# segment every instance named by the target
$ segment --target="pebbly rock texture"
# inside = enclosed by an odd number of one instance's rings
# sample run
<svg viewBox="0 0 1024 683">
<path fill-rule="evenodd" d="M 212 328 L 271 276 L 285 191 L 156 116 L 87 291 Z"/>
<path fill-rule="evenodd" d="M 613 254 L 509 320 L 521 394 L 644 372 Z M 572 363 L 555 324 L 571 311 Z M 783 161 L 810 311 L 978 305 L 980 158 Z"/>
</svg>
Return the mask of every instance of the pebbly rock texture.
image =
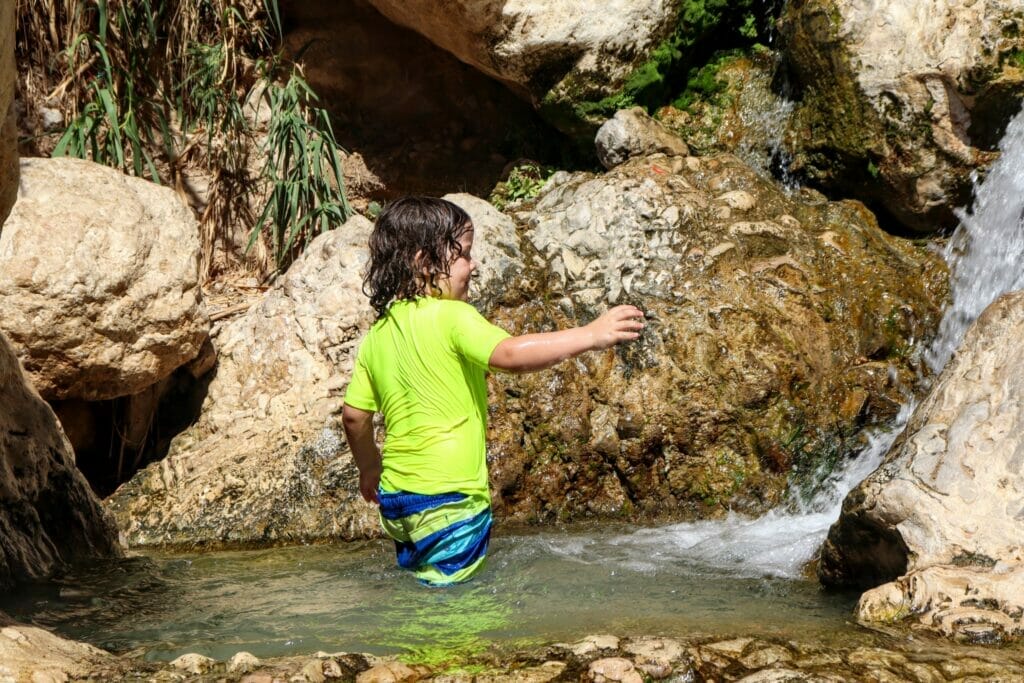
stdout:
<svg viewBox="0 0 1024 683">
<path fill-rule="evenodd" d="M 899 624 L 911 617 L 915 628 L 925 628 L 962 642 L 990 644 L 1024 637 L 1024 563 L 992 567 L 936 566 L 915 570 L 896 580 L 865 592 L 861 597 L 857 609 L 858 620 L 866 624 Z"/>
<path fill-rule="evenodd" d="M 1024 473 L 1024 351 L 1019 342 L 1024 334 L 1024 293 L 1018 292 L 1002 296 L 979 317 L 925 401 L 918 406 L 904 433 L 878 469 L 847 496 L 840 519 L 832 526 L 822 552 L 818 576 L 828 585 L 870 587 L 906 575 L 868 601 L 911 605 L 927 604 L 931 575 L 945 581 L 969 581 L 975 588 L 962 595 L 976 606 L 997 606 L 997 611 L 1020 615 L 1022 592 L 1004 587 L 1019 584 L 1024 558 Z M 932 601 L 931 612 L 950 607 L 938 600 Z M 1021 633 L 1019 619 L 1016 626 L 1006 632 Z M 880 610 L 871 606 L 864 618 Z M 920 573 L 937 567 L 935 575 Z M 903 603 L 891 595 L 903 593 Z M 983 570 L 992 576 L 978 576 Z"/>
<path fill-rule="evenodd" d="M 881 206 L 901 224 L 915 231 L 931 231 L 956 224 L 953 209 L 970 198 L 970 172 L 991 162 L 995 146 L 1009 118 L 1019 110 L 1024 88 L 1024 10 L 1018 0 L 875 2 L 864 0 L 800 0 L 788 3 L 780 27 L 798 101 L 790 136 L 795 155 L 794 168 L 819 185 Z"/>
<path fill-rule="evenodd" d="M 66 563 L 101 556 L 118 556 L 121 552 L 115 528 L 75 466 L 73 453 L 54 413 L 40 397 L 23 373 L 13 348 L 0 331 L 0 589 L 6 589 L 18 581 L 43 578 Z"/>
<path fill-rule="evenodd" d="M 641 106 L 625 110 L 620 110 L 599 128 L 595 141 L 597 155 L 602 164 L 609 169 L 622 163 L 632 157 L 660 153 L 685 156 L 689 154 L 689 150 L 681 138 L 650 117 Z"/>
<path fill-rule="evenodd" d="M 370 0 L 374 7 L 397 24 L 410 27 L 462 60 L 501 82 L 544 110 L 568 109 L 583 100 L 599 100 L 617 92 L 629 75 L 649 57 L 649 52 L 673 31 L 679 10 L 676 3 L 660 0 L 608 4 L 571 0 L 541 3 L 509 2 Z M 568 132 L 575 132 L 580 120 L 551 111 L 553 122 Z M 592 136 L 598 122 L 592 122 L 587 134 Z"/>
<path fill-rule="evenodd" d="M 48 400 L 73 398 L 95 401 L 139 393 L 196 356 L 208 334 L 208 323 L 202 311 L 198 284 L 199 240 L 197 224 L 189 209 L 171 190 L 87 161 L 66 158 L 50 159 L 22 159 L 19 198 L 0 235 L 0 307 L 4 312 L 2 324 L 39 393 Z"/>
<path fill-rule="evenodd" d="M 371 223 L 358 215 L 341 227 L 317 238 L 280 280 L 247 314 L 226 324 L 215 336 L 219 361 L 198 422 L 176 438 L 166 459 L 147 467 L 116 491 L 107 501 L 130 545 L 246 545 L 371 537 L 380 534 L 376 509 L 358 496 L 358 473 L 345 444 L 340 423 L 341 406 L 359 341 L 373 321 L 373 312 L 361 290 Z M 482 200 L 463 195 L 448 196 L 470 213 L 482 242 L 473 255 L 486 267 L 477 284 L 485 302 L 502 295 L 501 284 L 513 280 L 522 269 L 515 257 L 515 225 Z"/>
<path fill-rule="evenodd" d="M 16 3 L 3 3 L 0 7 L 0 234 L 2 234 L 3 223 L 17 197 L 18 179 L 17 125 L 14 106 L 15 102 L 15 83 L 16 79 L 15 52 Z"/>
<path fill-rule="evenodd" d="M 502 516 L 521 521 L 549 521 L 589 516 L 676 519 L 735 511 L 758 512 L 779 503 L 790 475 L 810 493 L 816 468 L 831 466 L 855 447 L 857 427 L 892 415 L 903 391 L 912 388 L 917 361 L 910 346 L 934 330 L 945 294 L 945 268 L 934 253 L 883 234 L 866 208 L 856 202 L 828 203 L 813 192 L 790 196 L 734 157 L 688 158 L 657 155 L 633 159 L 601 176 L 556 174 L 530 212 L 522 212 L 524 238 L 540 257 L 527 263 L 533 295 L 519 307 L 499 307 L 495 320 L 514 333 L 548 330 L 588 322 L 612 303 L 634 303 L 647 313 L 647 327 L 639 341 L 577 359 L 540 374 L 495 377 L 490 437 L 492 484 Z"/>
</svg>

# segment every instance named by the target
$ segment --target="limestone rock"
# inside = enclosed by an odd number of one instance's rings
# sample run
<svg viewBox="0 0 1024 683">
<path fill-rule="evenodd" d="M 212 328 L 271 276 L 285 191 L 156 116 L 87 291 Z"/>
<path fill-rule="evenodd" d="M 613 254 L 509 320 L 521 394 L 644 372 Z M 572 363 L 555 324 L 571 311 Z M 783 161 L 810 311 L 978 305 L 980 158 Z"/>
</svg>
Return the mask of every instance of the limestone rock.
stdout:
<svg viewBox="0 0 1024 683">
<path fill-rule="evenodd" d="M 636 107 L 619 111 L 601 126 L 595 139 L 597 155 L 602 164 L 607 168 L 612 168 L 635 156 L 643 156 L 660 152 L 670 155 L 688 156 L 689 151 L 684 141 L 674 133 L 650 117 L 642 107 Z"/>
<path fill-rule="evenodd" d="M 1024 88 L 1024 72 L 1009 56 L 1024 49 L 1024 10 L 1018 0 L 873 2 L 869 0 L 801 0 L 787 4 L 781 30 L 800 99 L 789 136 L 795 150 L 795 167 L 813 181 L 862 200 L 881 203 L 903 226 L 927 232 L 955 224 L 953 209 L 970 197 L 970 171 L 990 164 L 1002 128 L 1019 107 Z"/>
<path fill-rule="evenodd" d="M 121 552 L 115 528 L 75 465 L 70 446 L 53 411 L 39 396 L 22 372 L 14 350 L 0 331 L 0 511 L 0 588 L 8 588 L 13 582 L 43 578 L 65 563 L 97 556 L 119 556 Z"/>
<path fill-rule="evenodd" d="M 249 652 L 240 651 L 231 657 L 227 664 L 226 669 L 228 673 L 247 673 L 251 672 L 260 666 L 260 660 Z"/>
<path fill-rule="evenodd" d="M 171 667 L 189 674 L 200 675 L 210 672 L 216 664 L 216 660 L 196 653 L 188 653 L 182 655 L 170 662 Z"/>
<path fill-rule="evenodd" d="M 64 639 L 38 627 L 12 623 L 0 614 L 0 622 L 3 626 L 0 630 L 0 679 L 14 681 L 64 681 L 86 677 L 94 666 L 110 663 L 115 658 L 107 652 L 87 644 Z"/>
<path fill-rule="evenodd" d="M 398 661 L 384 661 L 356 675 L 356 683 L 412 683 L 422 677 L 416 670 Z"/>
<path fill-rule="evenodd" d="M 367 241 L 372 225 L 359 215 L 342 226 L 317 238 L 257 305 L 220 329 L 215 339 L 219 360 L 197 423 L 174 439 L 167 458 L 141 471 L 107 500 L 130 545 L 212 545 L 255 544 L 372 537 L 380 534 L 376 508 L 362 501 L 358 493 L 358 472 L 345 443 L 340 423 L 340 412 L 359 341 L 373 321 L 373 312 L 362 292 L 362 276 L 368 260 Z M 512 252 L 512 224 L 483 201 L 459 195 L 451 198 L 464 205 L 487 244 L 473 250 L 483 273 L 479 284 L 485 300 L 499 295 L 500 286 L 523 268 Z"/>
<path fill-rule="evenodd" d="M 615 92 L 629 74 L 674 27 L 677 10 L 675 3 L 659 0 L 648 0 L 616 4 L 613 12 L 601 4 L 578 0 L 539 3 L 521 2 L 475 2 L 471 0 L 453 0 L 439 3 L 426 0 L 371 0 L 371 4 L 394 22 L 413 29 L 465 62 L 507 85 L 533 103 L 556 100 L 582 92 L 597 100 Z"/>
<path fill-rule="evenodd" d="M 199 240 L 197 224 L 190 211 L 172 190 L 90 162 L 69 158 L 47 159 L 22 159 L 19 198 L 0 235 L 0 309 L 4 310 L 3 325 L 35 386 L 46 399 L 102 400 L 141 392 L 196 356 L 208 334 L 208 324 L 201 310 L 198 282 Z"/>
<path fill-rule="evenodd" d="M 792 469 L 806 476 L 823 462 L 856 451 L 857 441 L 844 438 L 863 424 L 890 418 L 899 393 L 892 378 L 913 387 L 920 362 L 911 352 L 911 340 L 929 336 L 938 322 L 945 286 L 945 267 L 934 254 L 882 233 L 870 212 L 857 202 L 826 203 L 815 193 L 788 194 L 730 154 L 704 158 L 655 155 L 634 158 L 602 175 L 572 174 L 548 184 L 524 218 L 523 236 L 544 260 L 527 266 L 536 293 L 520 306 L 495 309 L 496 322 L 516 334 L 587 323 L 612 304 L 633 303 L 646 312 L 647 327 L 637 342 L 586 355 L 542 373 L 494 377 L 490 442 L 492 482 L 498 513 L 521 522 L 608 516 L 676 519 L 735 510 L 758 513 L 780 502 Z M 845 403 L 857 403 L 856 412 L 839 410 Z"/>
<path fill-rule="evenodd" d="M 1021 523 L 1024 498 L 1024 348 L 1019 342 L 1024 334 L 1024 293 L 1009 293 L 990 305 L 969 330 L 958 352 L 947 365 L 928 397 L 918 406 L 901 439 L 892 448 L 880 467 L 847 496 L 840 519 L 832 526 L 822 552 L 819 575 L 828 585 L 873 586 L 914 570 L 940 565 L 987 567 L 1024 562 L 1024 528 Z"/>
<path fill-rule="evenodd" d="M 1024 636 L 1024 564 L 987 568 L 941 565 L 913 571 L 894 581 L 865 592 L 861 597 L 857 609 L 858 619 L 865 623 L 897 624 L 909 618 L 929 629 L 964 642 L 996 643 Z"/>
</svg>

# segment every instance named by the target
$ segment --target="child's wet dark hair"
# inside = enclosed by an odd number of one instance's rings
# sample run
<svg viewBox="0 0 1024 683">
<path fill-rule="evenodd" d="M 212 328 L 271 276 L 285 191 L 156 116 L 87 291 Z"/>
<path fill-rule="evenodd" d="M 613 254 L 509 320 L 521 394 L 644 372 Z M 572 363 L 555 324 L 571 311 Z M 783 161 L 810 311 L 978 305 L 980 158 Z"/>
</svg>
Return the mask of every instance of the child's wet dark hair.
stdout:
<svg viewBox="0 0 1024 683">
<path fill-rule="evenodd" d="M 451 262 L 461 254 L 461 246 L 458 241 L 472 220 L 462 208 L 448 201 L 438 198 L 413 196 L 401 198 L 387 204 L 377 219 L 369 240 L 370 264 L 363 281 L 363 290 L 379 317 L 383 316 L 392 302 L 432 293 L 437 290 L 437 278 L 449 276 Z"/>
</svg>

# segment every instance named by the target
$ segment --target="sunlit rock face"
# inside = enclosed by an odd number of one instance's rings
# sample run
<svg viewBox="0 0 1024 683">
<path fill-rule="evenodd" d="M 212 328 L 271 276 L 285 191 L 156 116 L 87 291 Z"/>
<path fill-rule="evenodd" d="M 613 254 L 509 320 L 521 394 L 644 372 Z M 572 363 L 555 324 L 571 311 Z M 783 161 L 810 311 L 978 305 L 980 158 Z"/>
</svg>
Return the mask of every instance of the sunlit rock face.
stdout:
<svg viewBox="0 0 1024 683">
<path fill-rule="evenodd" d="M 525 245 L 539 253 L 528 274 L 533 296 L 517 307 L 499 307 L 496 318 L 515 333 L 549 330 L 587 322 L 612 303 L 634 303 L 647 313 L 647 328 L 638 342 L 583 356 L 542 374 L 495 377 L 491 464 L 495 497 L 505 517 L 525 521 L 547 521 L 590 516 L 680 518 L 720 514 L 729 509 L 757 512 L 779 503 L 791 472 L 811 486 L 811 471 L 849 453 L 856 427 L 892 415 L 903 391 L 911 390 L 918 361 L 911 346 L 934 330 L 945 293 L 945 268 L 933 252 L 884 235 L 869 212 L 858 202 L 828 202 L 812 191 L 789 195 L 731 155 L 703 158 L 657 155 L 632 159 L 603 175 L 557 174 L 529 212 L 519 213 Z"/>
<path fill-rule="evenodd" d="M 39 396 L 20 367 L 14 349 L 4 334 L 0 331 L 0 588 L 7 589 L 15 582 L 43 578 L 67 563 L 102 556 L 117 556 L 121 554 L 115 527 L 76 468 L 70 446 L 52 410 Z"/>
<path fill-rule="evenodd" d="M 788 3 L 781 25 L 785 55 L 792 72 L 796 109 L 789 136 L 795 155 L 794 168 L 815 183 L 884 208 L 897 222 L 914 231 L 931 231 L 954 224 L 953 209 L 966 203 L 970 192 L 970 172 L 988 165 L 995 156 L 991 152 L 1024 94 L 1024 70 L 1019 59 L 1024 50 L 1024 10 L 1018 0 L 871 2 L 864 0 L 800 0 Z"/>
<path fill-rule="evenodd" d="M 3 312 L 2 324 L 33 383 L 44 398 L 94 401 L 135 394 L 168 376 L 173 370 L 194 358 L 208 335 L 208 323 L 200 305 L 198 226 L 191 212 L 172 190 L 88 161 L 67 158 L 49 159 L 22 159 L 19 197 L 0 234 L 0 308 Z"/>
<path fill-rule="evenodd" d="M 363 538 L 380 534 L 376 509 L 358 498 L 358 473 L 345 444 L 339 416 L 359 341 L 375 318 L 361 287 L 368 258 L 367 243 L 372 225 L 359 215 L 337 229 L 317 238 L 265 297 L 246 314 L 225 324 L 214 336 L 219 361 L 198 421 L 174 440 L 167 458 L 146 468 L 107 499 L 130 545 L 249 545 L 316 540 Z M 474 284 L 482 306 L 504 295 L 505 284 L 522 273 L 514 223 L 484 201 L 467 195 L 451 195 L 472 217 L 477 237 L 473 252 L 485 272 Z"/>
<path fill-rule="evenodd" d="M 873 621 L 894 621 L 913 614 L 944 633 L 971 638 L 949 617 L 964 607 L 995 610 L 987 622 L 1003 634 L 1024 634 L 1021 622 L 1021 567 L 1024 562 L 1024 473 L 1024 349 L 1019 342 L 1024 332 L 1024 292 L 1005 295 L 989 306 L 968 332 L 962 344 L 880 468 L 851 492 L 823 547 L 819 575 L 827 585 L 872 586 L 906 575 L 865 596 L 861 618 Z M 970 585 L 972 589 L 938 599 L 948 585 Z M 960 620 L 965 624 L 986 621 L 980 618 Z"/>
</svg>

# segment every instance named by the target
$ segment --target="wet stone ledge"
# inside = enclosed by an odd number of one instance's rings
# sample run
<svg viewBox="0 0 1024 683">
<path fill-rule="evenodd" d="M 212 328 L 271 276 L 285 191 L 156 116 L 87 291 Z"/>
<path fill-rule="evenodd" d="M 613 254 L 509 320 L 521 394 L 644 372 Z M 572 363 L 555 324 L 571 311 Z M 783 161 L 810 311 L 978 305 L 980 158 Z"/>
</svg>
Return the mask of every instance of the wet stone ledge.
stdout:
<svg viewBox="0 0 1024 683">
<path fill-rule="evenodd" d="M 861 632 L 856 639 L 843 637 L 844 643 L 860 642 L 846 647 L 781 639 L 740 637 L 725 640 L 703 636 L 676 639 L 657 637 L 620 638 L 612 635 L 593 635 L 574 643 L 562 643 L 515 651 L 497 648 L 452 662 L 421 664 L 411 658 L 382 658 L 366 654 L 320 652 L 306 656 L 260 659 L 242 651 L 224 662 L 188 653 L 169 663 L 148 662 L 128 656 L 100 660 L 86 675 L 52 678 L 44 680 L 106 681 L 113 680 L 167 682 L 192 681 L 236 681 L 262 683 L 339 680 L 360 683 L 545 683 L 549 681 L 581 681 L 587 683 L 642 683 L 662 680 L 675 682 L 740 681 L 747 683 L 774 681 L 909 681 L 932 682 L 970 680 L 1024 680 L 1024 649 L 951 646 L 941 641 L 901 639 L 893 641 L 883 634 L 865 641 Z"/>
</svg>

